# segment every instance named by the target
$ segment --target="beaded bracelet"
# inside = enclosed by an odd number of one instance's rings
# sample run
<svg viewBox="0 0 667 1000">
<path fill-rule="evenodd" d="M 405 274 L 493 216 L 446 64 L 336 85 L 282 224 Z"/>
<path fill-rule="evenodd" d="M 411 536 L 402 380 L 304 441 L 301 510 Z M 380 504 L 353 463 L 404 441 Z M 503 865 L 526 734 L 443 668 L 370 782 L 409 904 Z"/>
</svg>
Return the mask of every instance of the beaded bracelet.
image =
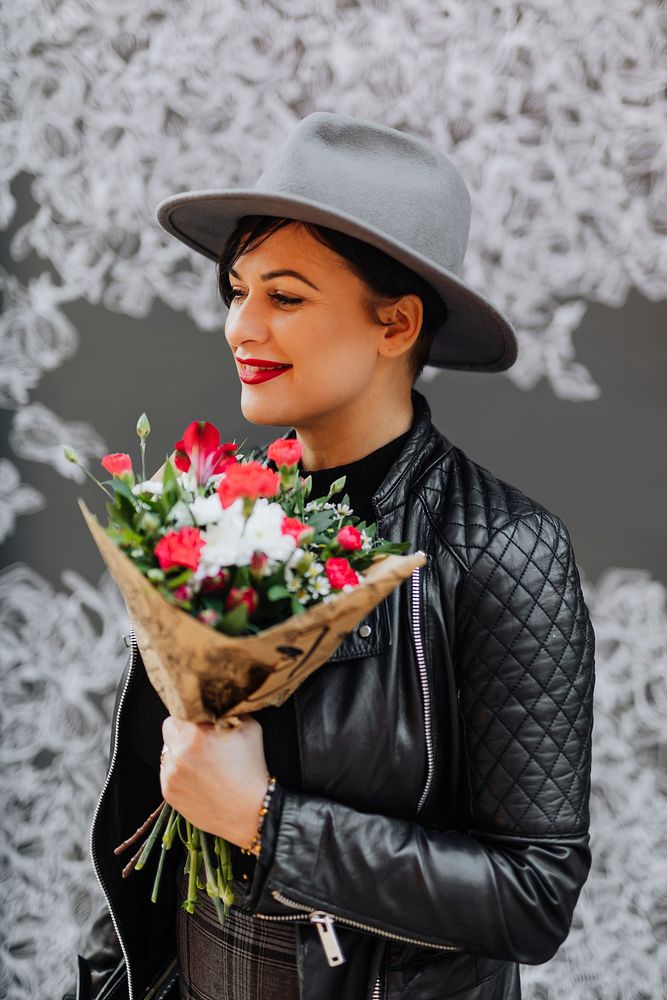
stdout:
<svg viewBox="0 0 667 1000">
<path fill-rule="evenodd" d="M 257 832 L 248 846 L 244 848 L 241 848 L 241 852 L 245 854 L 258 856 L 261 851 L 261 835 L 265 816 L 268 811 L 270 800 L 276 784 L 276 776 L 270 776 L 267 788 L 259 813 L 259 822 Z"/>
</svg>

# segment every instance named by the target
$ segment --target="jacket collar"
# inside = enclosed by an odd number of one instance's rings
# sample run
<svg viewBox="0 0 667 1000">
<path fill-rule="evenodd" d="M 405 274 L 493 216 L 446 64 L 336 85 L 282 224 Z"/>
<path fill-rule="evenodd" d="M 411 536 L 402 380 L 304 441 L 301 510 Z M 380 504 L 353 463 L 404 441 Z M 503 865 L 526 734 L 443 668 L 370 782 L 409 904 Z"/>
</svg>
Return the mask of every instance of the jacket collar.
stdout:
<svg viewBox="0 0 667 1000">
<path fill-rule="evenodd" d="M 433 429 L 430 406 L 425 396 L 413 388 L 411 393 L 414 414 L 411 430 L 398 457 L 373 497 L 373 501 L 381 517 L 405 502 L 408 493 L 415 483 L 433 462 L 435 455 L 441 456 L 443 450 L 435 448 L 439 440 L 445 444 L 445 451 L 452 445 Z"/>
</svg>

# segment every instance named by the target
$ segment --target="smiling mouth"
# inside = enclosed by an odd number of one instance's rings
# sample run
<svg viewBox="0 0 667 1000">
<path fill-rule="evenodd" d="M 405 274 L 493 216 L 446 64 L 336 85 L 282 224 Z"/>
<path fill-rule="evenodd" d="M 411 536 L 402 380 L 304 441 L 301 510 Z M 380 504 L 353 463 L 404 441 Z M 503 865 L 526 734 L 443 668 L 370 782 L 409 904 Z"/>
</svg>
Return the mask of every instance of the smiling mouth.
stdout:
<svg viewBox="0 0 667 1000">
<path fill-rule="evenodd" d="M 239 364 L 239 374 L 240 380 L 246 384 L 255 384 L 273 379 L 291 368 L 291 365 L 280 365 L 274 364 L 269 366 L 265 365 L 255 365 L 240 361 Z"/>
</svg>

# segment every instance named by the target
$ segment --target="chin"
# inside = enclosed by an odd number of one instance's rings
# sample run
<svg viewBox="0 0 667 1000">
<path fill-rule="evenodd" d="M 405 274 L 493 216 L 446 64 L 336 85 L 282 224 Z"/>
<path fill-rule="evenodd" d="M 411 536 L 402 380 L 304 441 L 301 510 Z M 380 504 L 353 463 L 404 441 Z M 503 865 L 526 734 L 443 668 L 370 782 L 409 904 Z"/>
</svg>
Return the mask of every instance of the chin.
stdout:
<svg viewBox="0 0 667 1000">
<path fill-rule="evenodd" d="M 292 425 L 293 421 L 289 405 L 273 403 L 267 399 L 252 398 L 251 393 L 246 392 L 243 386 L 241 397 L 241 411 L 243 416 L 248 422 L 259 425 L 271 425 L 275 426 Z"/>
</svg>

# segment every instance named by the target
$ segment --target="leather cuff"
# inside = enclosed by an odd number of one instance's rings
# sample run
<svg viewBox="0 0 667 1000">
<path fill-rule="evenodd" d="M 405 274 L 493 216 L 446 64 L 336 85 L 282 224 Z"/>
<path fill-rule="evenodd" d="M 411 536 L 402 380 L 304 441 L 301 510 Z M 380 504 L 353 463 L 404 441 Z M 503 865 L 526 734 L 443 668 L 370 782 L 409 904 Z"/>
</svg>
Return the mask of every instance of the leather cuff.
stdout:
<svg viewBox="0 0 667 1000">
<path fill-rule="evenodd" d="M 269 802 L 268 810 L 264 818 L 261 840 L 261 852 L 255 859 L 255 868 L 244 905 L 252 909 L 256 907 L 262 895 L 267 876 L 272 865 L 281 817 L 285 790 L 281 784 L 277 781 Z"/>
</svg>

